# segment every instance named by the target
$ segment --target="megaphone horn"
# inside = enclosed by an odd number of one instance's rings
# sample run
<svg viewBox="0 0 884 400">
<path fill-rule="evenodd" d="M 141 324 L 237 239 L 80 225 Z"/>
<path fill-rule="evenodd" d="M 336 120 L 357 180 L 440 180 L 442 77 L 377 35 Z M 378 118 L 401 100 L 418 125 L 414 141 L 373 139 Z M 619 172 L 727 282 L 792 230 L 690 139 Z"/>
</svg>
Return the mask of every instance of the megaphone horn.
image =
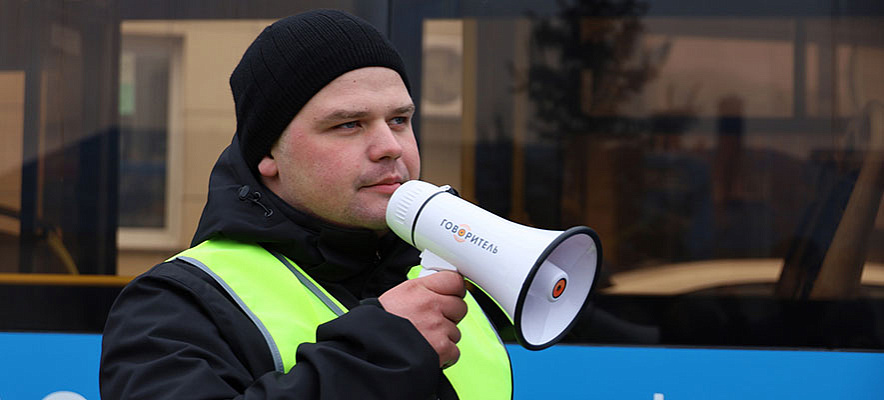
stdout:
<svg viewBox="0 0 884 400">
<path fill-rule="evenodd" d="M 551 346 L 563 338 L 573 325 L 579 313 L 584 307 L 598 274 L 602 256 L 600 240 L 593 230 L 582 225 L 563 231 L 543 230 L 520 225 L 499 217 L 453 194 L 448 186 L 439 187 L 426 182 L 413 180 L 405 183 L 394 192 L 386 209 L 386 223 L 398 236 L 421 251 L 423 268 L 433 270 L 456 270 L 489 294 L 503 309 L 514 325 L 519 343 L 527 349 L 538 350 Z"/>
</svg>

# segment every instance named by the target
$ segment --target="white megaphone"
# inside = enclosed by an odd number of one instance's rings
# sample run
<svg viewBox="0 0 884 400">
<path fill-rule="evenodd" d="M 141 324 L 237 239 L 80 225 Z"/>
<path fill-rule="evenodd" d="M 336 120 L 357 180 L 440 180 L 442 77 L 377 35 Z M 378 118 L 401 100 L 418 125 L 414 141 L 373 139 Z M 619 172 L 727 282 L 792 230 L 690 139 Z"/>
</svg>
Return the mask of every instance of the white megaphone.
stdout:
<svg viewBox="0 0 884 400">
<path fill-rule="evenodd" d="M 386 223 L 398 236 L 421 251 L 422 267 L 431 270 L 455 270 L 471 280 L 498 302 L 515 326 L 516 336 L 521 345 L 530 350 L 539 350 L 555 344 L 568 332 L 585 304 L 599 270 L 601 259 L 601 246 L 597 234 L 588 227 L 580 226 L 563 231 L 541 230 L 510 222 L 457 197 L 448 186 L 439 187 L 426 182 L 413 180 L 401 185 L 393 194 L 386 210 Z"/>
</svg>

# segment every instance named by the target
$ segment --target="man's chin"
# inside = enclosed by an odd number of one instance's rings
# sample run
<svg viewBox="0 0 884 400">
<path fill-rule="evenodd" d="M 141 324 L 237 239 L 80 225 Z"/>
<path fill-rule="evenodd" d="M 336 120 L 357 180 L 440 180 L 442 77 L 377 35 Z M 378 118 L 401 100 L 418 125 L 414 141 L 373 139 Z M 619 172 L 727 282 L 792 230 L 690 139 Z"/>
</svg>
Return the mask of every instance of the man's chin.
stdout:
<svg viewBox="0 0 884 400">
<path fill-rule="evenodd" d="M 382 235 L 389 231 L 389 228 L 384 220 L 382 221 L 358 219 L 349 219 L 345 221 L 338 221 L 324 220 L 324 222 L 330 225 L 345 229 L 356 230 L 368 230 L 376 232 Z"/>
<path fill-rule="evenodd" d="M 375 231 L 386 231 L 390 229 L 386 223 L 385 207 L 384 209 L 377 210 L 368 214 L 364 214 L 357 217 L 354 222 L 358 227 L 368 229 Z"/>
<path fill-rule="evenodd" d="M 372 220 L 367 222 L 362 226 L 368 229 L 378 232 L 385 232 L 389 230 L 387 223 L 386 225 L 386 220 L 387 219 L 383 218 L 379 220 Z"/>
</svg>

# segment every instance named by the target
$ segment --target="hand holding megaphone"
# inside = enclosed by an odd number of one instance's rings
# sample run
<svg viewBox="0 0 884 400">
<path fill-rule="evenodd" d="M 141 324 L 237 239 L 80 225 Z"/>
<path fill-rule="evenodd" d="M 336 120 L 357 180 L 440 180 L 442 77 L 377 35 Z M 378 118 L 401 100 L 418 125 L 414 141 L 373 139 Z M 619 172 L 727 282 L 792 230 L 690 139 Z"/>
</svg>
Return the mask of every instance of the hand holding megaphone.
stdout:
<svg viewBox="0 0 884 400">
<path fill-rule="evenodd" d="M 386 223 L 398 236 L 421 251 L 422 264 L 425 269 L 457 271 L 475 283 L 499 303 L 515 326 L 517 338 L 524 347 L 533 350 L 543 349 L 556 343 L 568 332 L 587 299 L 597 275 L 601 261 L 601 246 L 597 234 L 589 227 L 579 226 L 563 231 L 542 230 L 517 224 L 494 215 L 454 195 L 447 186 L 439 187 L 423 181 L 408 181 L 394 192 L 386 210 Z"/>
<path fill-rule="evenodd" d="M 461 334 L 457 326 L 467 313 L 467 305 L 463 299 L 466 293 L 463 276 L 452 272 L 448 272 L 421 279 L 408 280 L 387 291 L 378 298 L 385 310 L 393 314 L 409 320 L 439 355 L 439 365 L 443 368 L 452 365 L 458 360 L 460 352 L 456 344 L 460 340 Z"/>
</svg>

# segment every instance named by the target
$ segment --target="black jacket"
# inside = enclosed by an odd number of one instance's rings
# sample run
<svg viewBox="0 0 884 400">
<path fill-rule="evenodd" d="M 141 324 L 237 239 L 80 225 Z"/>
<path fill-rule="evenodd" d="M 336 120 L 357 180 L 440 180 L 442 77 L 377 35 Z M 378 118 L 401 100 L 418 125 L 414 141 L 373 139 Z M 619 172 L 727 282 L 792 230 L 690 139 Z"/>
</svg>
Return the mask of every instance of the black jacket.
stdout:
<svg viewBox="0 0 884 400">
<path fill-rule="evenodd" d="M 100 373 L 102 399 L 362 399 L 453 399 L 458 398 L 439 368 L 437 354 L 409 321 L 384 311 L 375 297 L 406 279 L 407 269 L 419 263 L 418 252 L 392 234 L 379 238 L 374 232 L 330 226 L 294 209 L 259 183 L 244 164 L 236 139 L 221 155 L 211 174 L 208 199 L 192 244 L 217 236 L 260 243 L 286 254 L 351 311 L 317 328 L 317 343 L 298 346 L 296 364 L 288 374 L 275 373 L 272 357 L 260 332 L 212 277 L 181 261 L 164 262 L 132 281 L 119 296 L 110 312 L 103 336 Z"/>
</svg>

